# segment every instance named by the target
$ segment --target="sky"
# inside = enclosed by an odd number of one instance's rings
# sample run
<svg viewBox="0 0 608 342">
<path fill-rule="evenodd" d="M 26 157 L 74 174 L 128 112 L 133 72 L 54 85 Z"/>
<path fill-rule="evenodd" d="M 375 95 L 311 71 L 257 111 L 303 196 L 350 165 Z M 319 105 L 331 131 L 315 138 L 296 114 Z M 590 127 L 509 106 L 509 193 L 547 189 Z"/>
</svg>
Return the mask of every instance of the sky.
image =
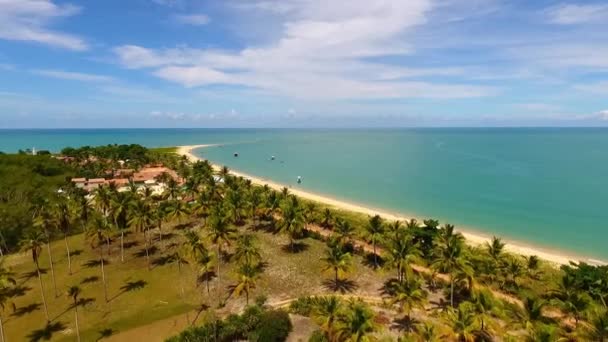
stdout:
<svg viewBox="0 0 608 342">
<path fill-rule="evenodd" d="M 193 0 L 0 0 L 0 128 L 300 127 L 539 126 L 608 126 L 608 1 L 484 0 Z"/>
</svg>

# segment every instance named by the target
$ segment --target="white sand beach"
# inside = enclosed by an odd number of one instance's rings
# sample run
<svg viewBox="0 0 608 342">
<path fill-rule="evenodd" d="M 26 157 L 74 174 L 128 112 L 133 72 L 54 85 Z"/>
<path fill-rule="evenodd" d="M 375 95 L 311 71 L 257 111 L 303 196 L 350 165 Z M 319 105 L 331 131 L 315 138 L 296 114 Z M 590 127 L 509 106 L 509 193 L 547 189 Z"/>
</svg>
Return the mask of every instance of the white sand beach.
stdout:
<svg viewBox="0 0 608 342">
<path fill-rule="evenodd" d="M 525 256 L 535 255 L 542 259 L 559 265 L 568 264 L 572 261 L 576 262 L 583 261 L 592 264 L 603 264 L 602 261 L 580 257 L 546 249 L 526 245 L 519 242 L 503 239 L 507 244 L 505 248 L 507 251 Z M 411 219 L 397 214 L 393 214 L 351 203 L 291 187 L 289 192 L 306 199 L 323 203 L 344 210 L 362 213 L 369 215 L 379 215 L 385 219 L 390 221 L 399 220 L 403 221 Z M 269 180 L 256 177 L 237 171 L 231 170 L 232 174 L 249 179 L 255 184 L 260 185 L 267 185 L 276 190 L 280 190 L 286 186 Z M 465 237 L 468 243 L 472 245 L 480 245 L 490 241 L 492 237 L 466 231 L 459 230 Z M 190 145 L 188 146 L 178 146 L 176 153 L 186 156 L 192 161 L 196 161 L 202 159 L 191 153 L 195 149 L 210 147 L 216 145 Z M 215 169 L 219 169 L 221 166 L 212 164 Z"/>
</svg>

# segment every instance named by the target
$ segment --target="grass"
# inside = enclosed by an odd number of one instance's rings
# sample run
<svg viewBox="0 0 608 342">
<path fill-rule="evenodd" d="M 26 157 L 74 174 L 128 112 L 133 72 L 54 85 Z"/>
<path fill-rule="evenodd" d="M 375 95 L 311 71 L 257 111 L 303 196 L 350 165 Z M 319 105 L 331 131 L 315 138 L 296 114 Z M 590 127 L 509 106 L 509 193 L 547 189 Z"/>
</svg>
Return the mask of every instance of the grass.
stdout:
<svg viewBox="0 0 608 342">
<path fill-rule="evenodd" d="M 125 263 L 120 262 L 120 247 L 118 239 L 113 242 L 106 269 L 109 303 L 104 300 L 97 250 L 91 248 L 81 234 L 68 238 L 73 254 L 72 260 L 73 274 L 68 276 L 67 261 L 63 240 L 51 244 L 54 261 L 58 296 L 54 293 L 46 250 L 41 254 L 40 265 L 45 271 L 43 279 L 51 323 L 55 325 L 45 331 L 46 326 L 38 282 L 31 257 L 25 253 L 12 255 L 7 259 L 24 293 L 13 300 L 17 309 L 16 315 L 8 304 L 3 313 L 7 341 L 26 341 L 49 332 L 53 341 L 72 341 L 75 337 L 74 316 L 70 301 L 65 294 L 68 286 L 79 285 L 82 289 L 81 297 L 88 303 L 79 309 L 79 318 L 82 341 L 94 341 L 105 335 L 116 334 L 160 320 L 191 312 L 203 304 L 213 307 L 218 305 L 216 279 L 211 280 L 211 293 L 207 295 L 205 284 L 196 282 L 197 276 L 193 267 L 185 265 L 180 276 L 176 263 L 155 264 L 152 270 L 148 271 L 145 256 L 138 256 L 143 248 L 143 240 L 140 235 L 130 234 L 125 242 L 135 241 L 138 245 L 125 249 Z M 259 231 L 253 231 L 246 227 L 240 227 L 240 233 L 248 232 L 257 236 L 266 268 L 250 298 L 264 294 L 271 303 L 301 296 L 333 292 L 323 281 L 333 278 L 331 274 L 323 275 L 321 259 L 326 248 L 323 242 L 309 238 L 300 240 L 304 250 L 298 253 L 285 251 L 288 241 L 285 236 Z M 349 278 L 354 280 L 353 294 L 377 294 L 385 275 L 381 272 L 375 272 L 363 265 L 361 257 L 355 256 Z M 150 257 L 154 261 L 159 261 L 178 245 L 179 232 L 174 229 L 172 238 L 164 238 L 162 246 L 155 240 L 155 245 L 160 248 Z M 228 296 L 228 286 L 236 284 L 235 265 L 231 263 L 224 263 L 221 270 L 222 278 L 221 290 L 224 298 Z M 245 304 L 245 298 L 228 298 L 223 313 L 239 311 Z M 170 232 L 165 226 L 164 233 Z"/>
<path fill-rule="evenodd" d="M 149 151 L 155 153 L 162 153 L 164 154 L 177 153 L 177 147 L 158 147 L 154 148 L 150 148 Z"/>
</svg>

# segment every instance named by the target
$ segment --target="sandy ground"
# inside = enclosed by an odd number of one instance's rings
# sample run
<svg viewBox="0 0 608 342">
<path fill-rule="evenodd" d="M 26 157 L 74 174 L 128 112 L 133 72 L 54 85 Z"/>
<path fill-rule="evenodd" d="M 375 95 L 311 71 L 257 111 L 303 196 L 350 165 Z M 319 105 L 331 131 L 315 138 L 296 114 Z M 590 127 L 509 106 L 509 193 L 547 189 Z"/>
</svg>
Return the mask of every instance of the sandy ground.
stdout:
<svg viewBox="0 0 608 342">
<path fill-rule="evenodd" d="M 568 264 L 572 261 L 583 261 L 592 264 L 602 264 L 602 261 L 566 254 L 559 252 L 531 246 L 515 241 L 504 240 L 507 244 L 505 249 L 510 252 L 526 256 L 535 255 L 545 260 L 559 265 Z M 400 220 L 402 221 L 411 219 L 402 215 L 385 212 L 338 200 L 322 195 L 290 187 L 290 192 L 300 197 L 330 205 L 340 209 L 367 214 L 371 216 L 378 215 L 389 221 Z M 276 190 L 281 190 L 285 185 L 232 170 L 231 173 L 237 176 L 249 179 L 255 184 L 262 185 L 267 185 Z M 472 245 L 480 245 L 490 241 L 492 237 L 466 231 L 459 230 L 465 237 L 468 243 Z M 177 150 L 178 154 L 186 156 L 192 161 L 201 160 L 191 152 L 196 149 L 214 146 L 215 145 L 190 145 L 188 146 L 179 146 Z M 219 165 L 213 165 L 214 169 L 220 169 Z"/>
</svg>

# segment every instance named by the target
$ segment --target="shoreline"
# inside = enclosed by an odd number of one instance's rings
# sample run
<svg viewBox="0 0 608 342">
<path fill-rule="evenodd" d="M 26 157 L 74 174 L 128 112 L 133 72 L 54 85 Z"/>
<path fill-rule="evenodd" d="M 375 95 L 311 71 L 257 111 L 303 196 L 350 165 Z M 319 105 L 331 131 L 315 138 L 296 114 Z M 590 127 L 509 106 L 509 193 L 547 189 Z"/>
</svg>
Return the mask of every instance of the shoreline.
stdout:
<svg viewBox="0 0 608 342">
<path fill-rule="evenodd" d="M 566 265 L 572 262 L 584 262 L 593 265 L 599 265 L 606 264 L 604 261 L 562 252 L 545 248 L 532 246 L 521 242 L 503 239 L 506 244 L 505 249 L 507 252 L 524 256 L 530 256 L 534 255 L 546 261 L 559 265 Z M 294 195 L 310 200 L 323 203 L 337 208 L 343 210 L 366 214 L 371 216 L 378 215 L 386 220 L 393 221 L 398 220 L 403 221 L 411 219 L 411 217 L 406 217 L 399 214 L 393 214 L 385 211 L 356 204 L 303 190 L 291 187 L 288 187 Z M 230 170 L 230 173 L 236 176 L 250 179 L 255 185 L 266 185 L 275 190 L 280 191 L 285 185 L 258 177 L 252 176 L 238 171 Z M 481 233 L 475 233 L 466 230 L 456 229 L 458 232 L 462 233 L 469 245 L 477 246 L 482 245 L 491 240 L 492 236 L 485 236 Z M 217 146 L 219 144 L 206 144 L 204 145 L 189 145 L 176 147 L 176 153 L 180 155 L 185 156 L 192 162 L 196 161 L 203 160 L 192 153 L 195 149 Z M 221 166 L 211 163 L 214 169 L 219 169 Z"/>
</svg>

